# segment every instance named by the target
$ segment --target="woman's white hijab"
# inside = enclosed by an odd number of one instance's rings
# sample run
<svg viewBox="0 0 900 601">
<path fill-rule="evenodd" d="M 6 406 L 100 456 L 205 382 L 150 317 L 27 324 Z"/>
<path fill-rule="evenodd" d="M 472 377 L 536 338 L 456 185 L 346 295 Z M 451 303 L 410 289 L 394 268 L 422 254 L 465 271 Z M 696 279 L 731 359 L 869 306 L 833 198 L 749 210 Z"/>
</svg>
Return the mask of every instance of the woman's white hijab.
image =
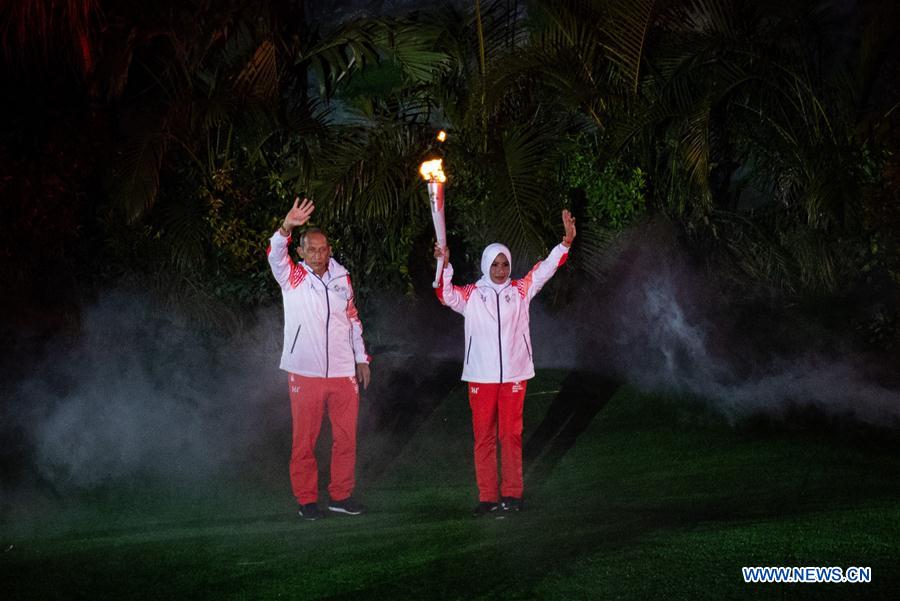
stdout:
<svg viewBox="0 0 900 601">
<path fill-rule="evenodd" d="M 504 254 L 510 266 L 510 275 L 512 272 L 512 262 L 510 250 L 505 245 L 498 243 L 491 243 L 484 249 L 481 260 L 481 269 L 483 276 L 481 281 L 491 285 L 492 287 L 505 286 L 509 283 L 509 278 L 501 284 L 496 284 L 491 280 L 490 273 L 490 269 L 493 262 L 496 258 L 498 254 Z"/>
</svg>

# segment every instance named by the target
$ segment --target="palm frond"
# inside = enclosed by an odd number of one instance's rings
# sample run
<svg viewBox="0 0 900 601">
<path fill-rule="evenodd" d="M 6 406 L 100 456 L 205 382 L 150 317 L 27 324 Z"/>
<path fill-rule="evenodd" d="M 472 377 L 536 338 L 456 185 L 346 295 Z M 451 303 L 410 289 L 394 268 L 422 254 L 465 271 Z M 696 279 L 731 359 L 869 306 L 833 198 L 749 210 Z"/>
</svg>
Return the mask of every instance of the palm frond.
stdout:
<svg viewBox="0 0 900 601">
<path fill-rule="evenodd" d="M 325 37 L 319 39 L 298 54 L 296 64 L 309 68 L 315 76 L 321 98 L 328 98 L 334 93 L 338 84 L 343 81 L 354 71 L 379 59 L 379 40 L 383 39 L 381 25 L 376 21 L 371 20 L 346 23 Z"/>
<path fill-rule="evenodd" d="M 168 143 L 167 135 L 154 123 L 136 130 L 122 145 L 116 156 L 117 160 L 112 177 L 110 195 L 129 223 L 134 221 L 156 202 L 160 183 L 160 171 Z"/>
<path fill-rule="evenodd" d="M 710 156 L 710 107 L 701 105 L 685 120 L 684 131 L 680 143 L 685 164 L 689 175 L 700 191 L 699 197 L 705 205 L 709 206 L 710 199 L 709 188 Z"/>
<path fill-rule="evenodd" d="M 384 39 L 380 44 L 389 51 L 391 56 L 397 63 L 402 71 L 413 85 L 430 83 L 434 81 L 436 77 L 450 69 L 450 60 L 448 54 L 436 47 L 437 40 L 440 34 L 440 29 L 435 26 L 417 22 L 406 22 L 400 21 L 384 28 Z"/>
<path fill-rule="evenodd" d="M 582 269 L 596 280 L 601 282 L 605 280 L 611 253 L 614 246 L 623 236 L 622 231 L 610 229 L 594 223 L 589 223 L 585 225 L 579 225 L 576 259 L 578 268 Z"/>
<path fill-rule="evenodd" d="M 606 47 L 611 57 L 621 68 L 625 76 L 631 83 L 632 92 L 637 93 L 639 88 L 642 66 L 647 49 L 648 37 L 661 3 L 659 0 L 633 0 L 628 2 L 609 1 L 606 6 L 606 19 L 601 26 L 606 34 Z"/>
<path fill-rule="evenodd" d="M 570 2 L 538 2 L 541 19 L 546 23 L 536 34 L 533 43 L 523 56 L 533 55 L 532 62 L 539 73 L 542 83 L 564 95 L 588 113 L 597 126 L 605 128 L 607 119 L 605 113 L 610 105 L 617 101 L 624 88 L 621 71 L 611 59 L 602 25 L 604 12 L 588 3 Z"/>
<path fill-rule="evenodd" d="M 164 241 L 173 267 L 178 271 L 183 273 L 203 263 L 206 240 L 197 233 L 207 231 L 206 214 L 205 207 L 198 197 L 178 199 L 178 202 L 168 202 L 160 208 L 161 237 Z"/>
<path fill-rule="evenodd" d="M 399 219 L 409 214 L 411 194 L 417 197 L 418 174 L 416 161 L 427 143 L 428 137 L 423 128 L 390 124 L 381 124 L 373 128 L 353 127 L 341 127 L 340 134 L 322 148 L 311 185 L 317 198 L 321 199 L 323 215 L 330 221 L 348 221 L 360 226 Z"/>
<path fill-rule="evenodd" d="M 279 81 L 275 47 L 271 40 L 265 39 L 260 44 L 235 79 L 234 86 L 239 96 L 252 97 L 267 100 L 274 99 L 278 93 Z"/>
<path fill-rule="evenodd" d="M 551 128 L 528 124 L 513 126 L 501 136 L 498 161 L 498 170 L 492 184 L 493 209 L 496 216 L 496 229 L 502 240 L 515 252 L 533 257 L 542 254 L 546 247 L 540 224 L 552 206 L 545 193 L 548 186 L 548 171 L 558 158 L 557 147 L 558 133 Z"/>
</svg>

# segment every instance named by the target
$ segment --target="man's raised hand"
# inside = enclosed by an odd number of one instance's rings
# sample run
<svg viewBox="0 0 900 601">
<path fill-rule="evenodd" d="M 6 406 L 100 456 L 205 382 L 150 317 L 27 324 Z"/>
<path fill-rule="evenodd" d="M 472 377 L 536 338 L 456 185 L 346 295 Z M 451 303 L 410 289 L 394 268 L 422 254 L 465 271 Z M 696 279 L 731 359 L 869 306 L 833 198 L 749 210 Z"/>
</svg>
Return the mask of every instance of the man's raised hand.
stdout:
<svg viewBox="0 0 900 601">
<path fill-rule="evenodd" d="M 282 228 L 289 231 L 294 227 L 300 226 L 307 223 L 315 207 L 312 201 L 305 197 L 301 203 L 300 198 L 296 196 L 293 206 L 288 213 L 283 222 Z"/>
<path fill-rule="evenodd" d="M 562 219 L 564 230 L 565 231 L 562 243 L 567 247 L 570 247 L 576 235 L 575 219 L 568 210 L 564 209 L 562 212 Z"/>
</svg>

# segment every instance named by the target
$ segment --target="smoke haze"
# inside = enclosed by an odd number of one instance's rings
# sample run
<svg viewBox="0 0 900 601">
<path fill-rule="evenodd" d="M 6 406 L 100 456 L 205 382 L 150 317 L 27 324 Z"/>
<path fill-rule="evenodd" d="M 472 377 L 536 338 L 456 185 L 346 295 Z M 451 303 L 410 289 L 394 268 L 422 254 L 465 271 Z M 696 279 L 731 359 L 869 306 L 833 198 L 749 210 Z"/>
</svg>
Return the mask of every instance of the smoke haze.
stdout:
<svg viewBox="0 0 900 601">
<path fill-rule="evenodd" d="M 80 337 L 71 342 L 53 341 L 45 360 L 20 387 L 13 401 L 15 422 L 30 442 L 34 467 L 42 477 L 59 485 L 92 486 L 118 477 L 142 474 L 193 479 L 209 476 L 253 445 L 269 420 L 290 414 L 278 403 L 283 387 L 270 355 L 280 340 L 280 316 L 270 312 L 261 316 L 260 323 L 241 340 L 222 341 L 210 337 L 202 338 L 175 315 L 127 293 L 112 293 L 84 313 Z"/>
<path fill-rule="evenodd" d="M 280 305 L 259 311 L 251 328 L 233 340 L 200 333 L 171 312 L 127 293 L 112 293 L 84 312 L 80 336 L 74 341 L 52 340 L 46 358 L 17 388 L 7 403 L 10 420 L 3 429 L 16 429 L 24 436 L 25 457 L 39 477 L 59 488 L 95 486 L 122 477 L 148 475 L 189 481 L 209 476 L 253 456 L 260 448 L 277 449 L 266 459 L 285 471 L 289 450 L 290 414 L 284 375 L 277 369 L 282 326 Z M 854 360 L 826 347 L 833 339 L 788 357 L 759 348 L 757 333 L 742 332 L 727 320 L 727 302 L 676 254 L 642 240 L 620 250 L 618 263 L 603 286 L 583 285 L 567 308 L 550 312 L 539 302 L 532 307 L 532 329 L 537 367 L 589 370 L 612 375 L 650 390 L 676 391 L 700 396 L 732 420 L 759 412 L 779 416 L 798 406 L 812 405 L 833 415 L 846 416 L 887 427 L 896 427 L 900 413 L 898 392 L 869 378 Z M 437 386 L 415 370 L 435 370 L 440 361 L 461 360 L 463 320 L 431 299 L 422 299 L 423 311 L 413 312 L 394 301 L 369 304 L 369 312 L 379 314 L 373 375 L 382 388 L 376 396 L 383 412 L 422 411 L 419 399 L 397 400 L 403 392 L 388 390 L 391 382 L 412 382 L 422 390 Z M 407 353 L 416 359 L 379 363 L 378 348 Z M 440 388 L 459 377 L 442 373 Z M 390 427 L 401 428 L 412 422 L 399 422 Z M 372 331 L 366 341 L 373 347 Z"/>
<path fill-rule="evenodd" d="M 831 415 L 852 417 L 878 426 L 897 427 L 900 422 L 900 392 L 875 380 L 868 372 L 865 358 L 844 341 L 846 332 L 830 332 L 821 327 L 789 322 L 783 315 L 773 322 L 767 313 L 738 324 L 734 323 L 735 301 L 719 291 L 678 253 L 676 244 L 652 228 L 636 231 L 617 251 L 618 258 L 604 284 L 587 286 L 573 307 L 551 317 L 542 311 L 535 327 L 547 344 L 536 343 L 536 359 L 544 366 L 578 368 L 616 374 L 619 378 L 648 390 L 685 393 L 700 396 L 732 421 L 758 412 L 777 417 L 797 407 L 813 406 Z"/>
</svg>

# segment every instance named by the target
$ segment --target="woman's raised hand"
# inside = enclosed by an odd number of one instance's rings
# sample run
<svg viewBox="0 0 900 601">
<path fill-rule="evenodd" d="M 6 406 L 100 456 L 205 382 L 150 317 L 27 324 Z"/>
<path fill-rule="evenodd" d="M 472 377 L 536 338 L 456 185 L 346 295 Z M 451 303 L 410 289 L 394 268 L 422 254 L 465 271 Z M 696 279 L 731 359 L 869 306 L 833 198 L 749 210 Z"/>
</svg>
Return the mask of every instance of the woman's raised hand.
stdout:
<svg viewBox="0 0 900 601">
<path fill-rule="evenodd" d="M 575 223 L 575 219 L 568 210 L 564 209 L 562 212 L 562 219 L 564 230 L 563 244 L 568 247 L 571 245 L 577 233 Z"/>
</svg>

